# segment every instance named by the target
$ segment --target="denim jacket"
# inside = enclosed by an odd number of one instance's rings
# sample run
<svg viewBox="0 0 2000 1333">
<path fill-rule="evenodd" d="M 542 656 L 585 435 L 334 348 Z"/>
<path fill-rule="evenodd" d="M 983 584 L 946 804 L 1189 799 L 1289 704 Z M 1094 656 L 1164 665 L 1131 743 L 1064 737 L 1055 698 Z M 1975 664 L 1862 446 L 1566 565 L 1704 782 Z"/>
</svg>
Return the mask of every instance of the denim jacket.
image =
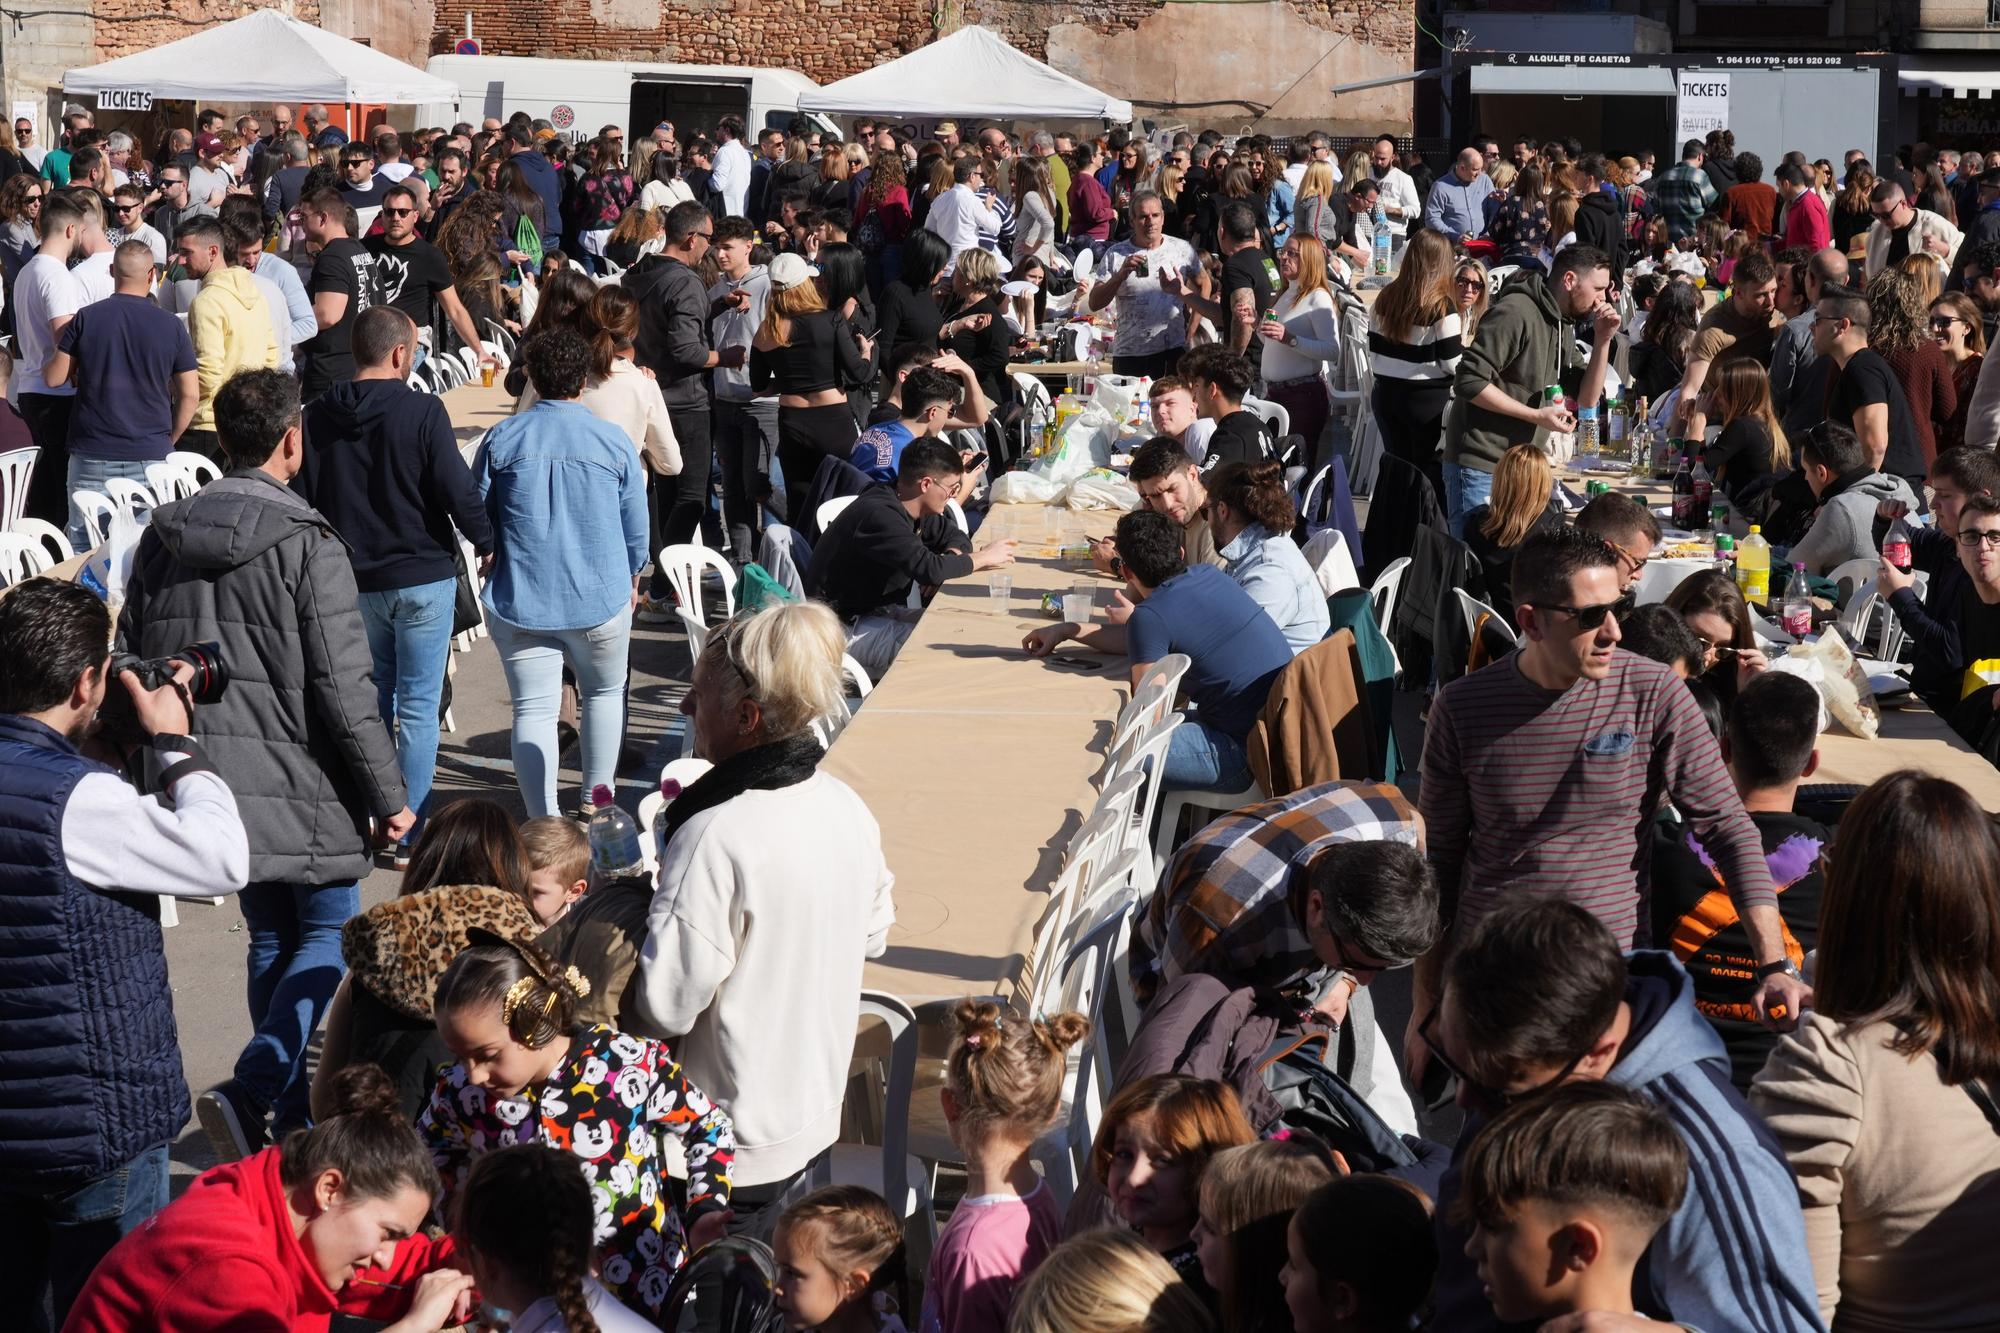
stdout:
<svg viewBox="0 0 2000 1333">
<path fill-rule="evenodd" d="M 576 401 L 543 401 L 489 430 L 474 466 L 476 485 L 494 528 L 498 560 L 482 595 L 487 607 L 516 627 L 545 631 L 596 627 L 629 605 L 631 578 L 647 563 L 648 528 L 644 478 L 638 454 L 622 430 L 598 419 Z"/>
</svg>

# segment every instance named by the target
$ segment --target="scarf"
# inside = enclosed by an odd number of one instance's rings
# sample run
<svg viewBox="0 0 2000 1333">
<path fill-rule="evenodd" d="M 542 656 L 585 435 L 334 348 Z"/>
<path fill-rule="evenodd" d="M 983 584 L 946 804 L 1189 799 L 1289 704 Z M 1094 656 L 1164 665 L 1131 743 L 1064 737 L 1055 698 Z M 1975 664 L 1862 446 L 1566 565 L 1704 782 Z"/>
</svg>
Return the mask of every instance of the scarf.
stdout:
<svg viewBox="0 0 2000 1333">
<path fill-rule="evenodd" d="M 720 805 L 748 791 L 778 789 L 798 784 L 812 776 L 824 754 L 821 744 L 809 730 L 795 736 L 748 749 L 714 766 L 689 786 L 666 808 L 662 854 L 681 826 L 699 814 Z"/>
</svg>

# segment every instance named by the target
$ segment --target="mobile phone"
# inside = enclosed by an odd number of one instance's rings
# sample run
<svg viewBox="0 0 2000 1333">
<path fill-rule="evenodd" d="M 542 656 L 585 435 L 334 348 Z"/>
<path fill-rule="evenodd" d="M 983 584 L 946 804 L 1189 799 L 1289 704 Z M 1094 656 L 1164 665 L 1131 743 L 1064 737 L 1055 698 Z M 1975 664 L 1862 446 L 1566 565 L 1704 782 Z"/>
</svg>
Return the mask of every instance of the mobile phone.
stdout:
<svg viewBox="0 0 2000 1333">
<path fill-rule="evenodd" d="M 1087 669 L 1095 669 L 1103 664 L 1099 661 L 1066 654 L 1051 654 L 1045 659 L 1049 662 L 1071 667 Z"/>
<path fill-rule="evenodd" d="M 968 473 L 976 470 L 988 461 L 988 453 L 981 451 L 974 454 L 966 460 L 964 470 Z"/>
</svg>

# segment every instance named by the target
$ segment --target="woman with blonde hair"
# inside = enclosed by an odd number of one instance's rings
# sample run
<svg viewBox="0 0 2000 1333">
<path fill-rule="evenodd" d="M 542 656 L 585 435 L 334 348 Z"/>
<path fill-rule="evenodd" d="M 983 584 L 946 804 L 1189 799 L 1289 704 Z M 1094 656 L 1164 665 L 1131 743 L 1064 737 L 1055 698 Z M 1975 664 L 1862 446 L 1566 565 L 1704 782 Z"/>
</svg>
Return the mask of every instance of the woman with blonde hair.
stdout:
<svg viewBox="0 0 2000 1333">
<path fill-rule="evenodd" d="M 1943 291 L 1943 259 L 1927 251 L 1907 256 L 1895 266 L 1898 270 L 1913 280 L 1916 286 L 1917 297 L 1927 311 L 1936 301 Z"/>
<path fill-rule="evenodd" d="M 1563 514 L 1554 497 L 1554 471 L 1548 452 L 1530 443 L 1509 447 L 1494 471 L 1489 501 L 1469 512 L 1465 521 L 1465 541 L 1482 563 L 1490 603 L 1511 628 L 1514 608 L 1511 592 L 1511 562 L 1529 536 L 1563 526 Z"/>
<path fill-rule="evenodd" d="M 845 393 L 848 385 L 865 384 L 873 378 L 873 342 L 855 331 L 837 311 L 829 311 L 808 265 L 797 254 L 778 255 L 767 268 L 770 292 L 763 322 L 752 340 L 749 362 L 750 381 L 756 393 L 778 395 L 779 453 L 791 514 L 801 514 L 821 457 L 847 458 L 859 433 Z"/>
<path fill-rule="evenodd" d="M 1292 214 L 1295 235 L 1314 237 L 1331 253 L 1342 250 L 1348 211 L 1343 200 L 1338 197 L 1330 163 L 1314 162 L 1307 167 L 1298 188 Z M 1348 246 L 1357 256 L 1361 253 Z"/>
<path fill-rule="evenodd" d="M 1982 316 L 1976 304 L 1962 292 L 1952 292 L 1934 300 L 1931 307 L 1929 325 L 1930 332 L 1952 366 L 1953 381 L 1957 392 L 1957 409 L 1939 429 L 1937 440 L 1940 452 L 1965 443 L 1964 437 L 1969 407 L 1987 348 Z"/>
<path fill-rule="evenodd" d="M 1059 1245 L 1018 1290 L 1006 1333 L 1216 1333 L 1216 1321 L 1201 1299 L 1162 1258 L 1134 1234 L 1109 1228 L 1085 1233 Z"/>
<path fill-rule="evenodd" d="M 1287 1232 L 1296 1208 L 1317 1189 L 1342 1174 L 1329 1148 L 1308 1134 L 1300 1133 L 1284 1138 L 1239 1146 L 1218 1153 L 1203 1176 L 1195 1235 L 1204 1278 L 1220 1298 L 1224 1333 L 1292 1333 L 1294 1324 L 1279 1276 L 1287 1260 Z"/>
<path fill-rule="evenodd" d="M 1706 384 L 1704 410 L 1707 421 L 1721 425 L 1721 433 L 1702 451 L 1702 460 L 1715 482 L 1738 508 L 1748 508 L 1769 486 L 1771 479 L 1791 469 L 1792 450 L 1772 403 L 1768 373 L 1756 358 L 1740 357 L 1712 365 Z"/>
<path fill-rule="evenodd" d="M 1279 249 L 1278 261 L 1281 283 L 1271 315 L 1259 323 L 1260 373 L 1266 383 L 1266 396 L 1284 406 L 1290 416 L 1291 430 L 1305 441 L 1310 470 L 1317 471 L 1319 441 L 1330 416 L 1330 401 L 1324 377 L 1328 364 L 1339 355 L 1338 315 L 1327 279 L 1327 250 L 1319 240 L 1295 229 Z"/>
<path fill-rule="evenodd" d="M 1462 321 L 1452 283 L 1457 266 L 1450 242 L 1437 232 L 1420 228 L 1410 237 L 1399 272 L 1381 292 L 1370 314 L 1370 358 L 1375 382 L 1371 402 L 1386 450 L 1429 476 L 1440 498 L 1445 495 L 1439 450 L 1443 416 L 1451 396 L 1452 379 L 1463 351 Z"/>
<path fill-rule="evenodd" d="M 1906 464 L 1918 462 L 1917 476 L 1937 452 L 1936 426 L 1949 422 L 1958 409 L 1958 397 L 1949 360 L 1929 334 L 1929 303 L 1923 299 L 1917 279 L 1897 268 L 1888 268 L 1868 282 L 1865 291 L 1870 317 L 1868 345 L 1888 362 L 1906 398 L 1922 460 L 1899 460 Z"/>
<path fill-rule="evenodd" d="M 1480 259 L 1468 256 L 1459 262 L 1453 281 L 1454 290 L 1460 313 L 1462 342 L 1469 344 L 1474 336 L 1479 321 L 1491 303 L 1491 278 L 1485 263 Z"/>
<path fill-rule="evenodd" d="M 998 293 L 1005 279 L 993 252 L 975 247 L 960 254 L 950 280 L 950 293 L 944 304 L 939 335 L 940 349 L 955 353 L 972 367 L 989 402 L 1006 401 L 1006 366 L 1012 337 Z"/>
</svg>

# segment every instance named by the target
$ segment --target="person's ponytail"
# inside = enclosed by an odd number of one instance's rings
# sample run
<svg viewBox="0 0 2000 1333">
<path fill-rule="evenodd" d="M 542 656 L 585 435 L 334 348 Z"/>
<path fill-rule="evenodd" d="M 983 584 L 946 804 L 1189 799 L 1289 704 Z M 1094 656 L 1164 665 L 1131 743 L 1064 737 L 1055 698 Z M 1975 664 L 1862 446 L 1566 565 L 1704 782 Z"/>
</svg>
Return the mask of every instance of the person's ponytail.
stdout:
<svg viewBox="0 0 2000 1333">
<path fill-rule="evenodd" d="M 346 1067 L 333 1076 L 334 1113 L 310 1127 L 292 1131 L 280 1146 L 280 1179 L 289 1190 L 308 1184 L 328 1170 L 340 1171 L 345 1193 L 354 1198 L 389 1198 L 409 1187 L 432 1197 L 442 1188 L 428 1149 L 403 1110 L 396 1083 L 378 1065 L 362 1064 Z"/>
<path fill-rule="evenodd" d="M 590 1312 L 585 1281 L 594 1247 L 594 1211 L 589 1182 L 572 1155 L 540 1143 L 509 1146 L 477 1158 L 458 1197 L 454 1229 L 462 1244 L 539 1295 L 552 1297 L 569 1333 L 598 1333 L 598 1326 Z"/>
</svg>

